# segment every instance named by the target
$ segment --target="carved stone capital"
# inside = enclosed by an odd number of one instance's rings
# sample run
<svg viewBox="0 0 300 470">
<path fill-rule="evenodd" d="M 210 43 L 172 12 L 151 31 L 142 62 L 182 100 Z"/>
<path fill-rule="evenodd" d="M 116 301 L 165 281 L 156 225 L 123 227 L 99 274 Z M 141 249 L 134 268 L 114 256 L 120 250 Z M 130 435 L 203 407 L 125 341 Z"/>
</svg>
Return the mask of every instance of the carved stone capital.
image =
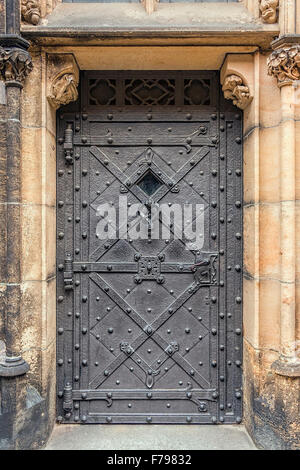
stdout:
<svg viewBox="0 0 300 470">
<path fill-rule="evenodd" d="M 276 23 L 278 20 L 278 16 L 279 0 L 260 0 L 260 10 L 262 21 L 269 24 Z"/>
<path fill-rule="evenodd" d="M 295 44 L 289 47 L 279 48 L 273 51 L 269 57 L 267 62 L 268 68 L 268 74 L 277 78 L 277 82 L 279 87 L 293 84 L 295 81 L 300 80 L 300 44 Z"/>
<path fill-rule="evenodd" d="M 7 48 L 0 47 L 0 78 L 7 83 L 8 82 L 16 82 L 20 84 L 24 81 L 33 68 L 32 61 L 30 54 L 26 51 L 22 49 L 18 48 Z"/>
<path fill-rule="evenodd" d="M 249 89 L 247 85 L 243 83 L 243 79 L 239 76 L 235 74 L 231 74 L 226 76 L 222 86 L 222 90 L 226 99 L 231 99 L 236 106 L 243 110 L 249 105 L 252 100 Z"/>
<path fill-rule="evenodd" d="M 41 16 L 41 12 L 40 1 L 38 0 L 21 0 L 21 10 L 22 20 L 23 20 L 28 23 L 35 25 L 39 23 Z"/>
<path fill-rule="evenodd" d="M 71 102 L 76 101 L 78 97 L 78 92 L 77 88 L 79 83 L 79 68 L 72 54 L 50 54 L 48 57 L 48 90 L 47 97 L 50 104 L 56 109 Z"/>
</svg>

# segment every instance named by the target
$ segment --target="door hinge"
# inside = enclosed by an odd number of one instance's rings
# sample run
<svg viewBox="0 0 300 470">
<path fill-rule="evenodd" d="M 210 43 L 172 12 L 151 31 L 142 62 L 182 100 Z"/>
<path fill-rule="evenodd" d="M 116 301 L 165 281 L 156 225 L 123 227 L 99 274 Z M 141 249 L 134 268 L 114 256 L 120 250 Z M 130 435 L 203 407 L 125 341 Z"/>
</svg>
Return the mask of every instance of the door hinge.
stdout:
<svg viewBox="0 0 300 470">
<path fill-rule="evenodd" d="M 64 147 L 65 159 L 67 164 L 73 164 L 73 131 L 72 124 L 68 122 L 64 135 Z"/>
<path fill-rule="evenodd" d="M 69 382 L 65 385 L 64 389 L 63 398 L 63 409 L 67 415 L 68 412 L 69 413 L 71 413 L 73 410 L 73 401 L 72 390 L 72 386 Z"/>
<path fill-rule="evenodd" d="M 71 254 L 69 253 L 67 253 L 65 259 L 64 281 L 65 290 L 67 291 L 69 290 L 73 290 L 73 259 Z"/>
</svg>

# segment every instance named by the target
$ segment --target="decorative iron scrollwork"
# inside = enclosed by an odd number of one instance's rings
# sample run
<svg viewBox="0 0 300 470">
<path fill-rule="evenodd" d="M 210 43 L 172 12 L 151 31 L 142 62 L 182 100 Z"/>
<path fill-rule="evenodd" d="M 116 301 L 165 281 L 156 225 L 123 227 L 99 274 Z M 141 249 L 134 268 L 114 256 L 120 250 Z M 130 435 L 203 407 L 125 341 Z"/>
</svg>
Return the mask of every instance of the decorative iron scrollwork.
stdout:
<svg viewBox="0 0 300 470">
<path fill-rule="evenodd" d="M 177 342 L 175 341 L 173 341 L 173 343 L 172 341 L 166 349 L 165 352 L 169 355 L 171 356 L 172 355 L 179 350 L 179 346 Z"/>
<path fill-rule="evenodd" d="M 194 274 L 195 280 L 197 284 L 206 284 L 211 285 L 217 283 L 217 272 L 215 264 L 217 258 L 217 254 L 209 253 L 203 253 L 201 258 L 198 260 L 196 262 L 191 268 Z"/>
<path fill-rule="evenodd" d="M 134 353 L 134 349 L 132 347 L 129 342 L 123 341 L 122 341 L 120 345 L 120 350 L 127 354 L 129 356 L 133 354 Z"/>
<path fill-rule="evenodd" d="M 155 280 L 159 284 L 163 284 L 165 280 L 164 276 L 161 273 L 161 260 L 157 257 L 143 257 L 139 255 L 135 255 L 135 261 L 138 261 L 138 274 L 134 278 L 135 284 L 140 284 L 144 280 Z"/>
<path fill-rule="evenodd" d="M 147 388 L 152 388 L 154 384 L 154 377 L 160 374 L 160 370 L 157 370 L 149 369 L 147 372 L 146 380 L 146 384 Z"/>
</svg>

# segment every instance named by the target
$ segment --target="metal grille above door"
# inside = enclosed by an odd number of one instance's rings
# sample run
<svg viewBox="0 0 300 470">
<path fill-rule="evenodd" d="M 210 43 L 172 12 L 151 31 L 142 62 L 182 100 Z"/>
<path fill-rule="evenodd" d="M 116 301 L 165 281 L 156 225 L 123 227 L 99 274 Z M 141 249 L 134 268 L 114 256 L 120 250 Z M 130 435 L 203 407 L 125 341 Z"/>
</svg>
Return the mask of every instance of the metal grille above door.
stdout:
<svg viewBox="0 0 300 470">
<path fill-rule="evenodd" d="M 59 421 L 87 423 L 232 423 L 241 421 L 241 378 L 242 338 L 241 334 L 242 278 L 242 113 L 221 97 L 217 72 L 86 72 L 82 75 L 80 104 L 77 111 L 61 110 L 58 116 L 57 207 L 58 395 Z M 178 228 L 174 218 L 170 237 L 151 238 L 149 232 L 154 222 L 150 207 L 160 204 L 170 207 L 173 203 L 182 209 L 188 204 L 201 205 L 203 218 L 201 249 L 188 247 L 185 237 L 173 236 Z M 114 238 L 103 239 L 99 234 L 99 223 L 104 217 L 103 207 L 116 209 L 116 220 L 121 218 L 120 195 L 128 211 L 138 202 L 146 208 L 144 219 L 148 231 L 145 239 L 136 239 L 120 233 L 121 222 Z M 161 230 L 165 222 L 159 215 L 158 225 Z M 116 222 L 110 219 L 110 229 L 116 228 Z"/>
</svg>

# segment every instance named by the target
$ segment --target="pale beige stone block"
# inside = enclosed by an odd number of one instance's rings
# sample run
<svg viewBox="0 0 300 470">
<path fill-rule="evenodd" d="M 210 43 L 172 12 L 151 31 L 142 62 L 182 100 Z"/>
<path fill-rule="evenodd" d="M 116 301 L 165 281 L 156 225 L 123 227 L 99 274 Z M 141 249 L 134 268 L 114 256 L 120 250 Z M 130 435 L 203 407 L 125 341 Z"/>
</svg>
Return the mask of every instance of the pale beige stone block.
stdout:
<svg viewBox="0 0 300 470">
<path fill-rule="evenodd" d="M 243 284 L 243 330 L 244 340 L 255 348 L 257 349 L 259 346 L 259 307 L 260 309 L 259 300 L 259 281 L 254 279 L 249 279 L 244 277 Z"/>
<path fill-rule="evenodd" d="M 46 153 L 44 157 L 44 175 L 43 175 L 45 187 L 44 194 L 44 202 L 49 206 L 55 206 L 56 202 L 56 140 L 54 135 L 46 130 L 45 136 L 46 140 Z"/>
<path fill-rule="evenodd" d="M 44 235 L 45 239 L 45 243 L 43 257 L 45 263 L 43 267 L 44 277 L 42 278 L 46 280 L 55 276 L 56 262 L 56 212 L 55 207 L 51 207 L 47 206 L 44 210 L 45 226 L 45 231 Z"/>
<path fill-rule="evenodd" d="M 43 302 L 42 281 L 27 281 L 22 283 L 21 288 L 21 305 L 20 320 L 23 327 L 20 329 L 22 356 L 30 365 L 30 376 L 38 383 L 40 382 L 41 366 L 41 356 L 42 334 L 43 312 Z"/>
<path fill-rule="evenodd" d="M 259 246 L 259 268 L 261 277 L 280 279 L 281 269 L 280 239 L 281 219 L 281 208 L 280 204 L 274 204 L 261 204 L 260 207 L 259 219 L 260 223 Z"/>
<path fill-rule="evenodd" d="M 48 131 L 52 134 L 55 139 L 56 136 L 56 112 L 54 108 L 50 105 L 48 101 L 45 103 L 46 109 L 46 127 Z"/>
<path fill-rule="evenodd" d="M 300 283 L 298 282 L 297 281 L 296 288 L 296 323 L 295 327 L 296 331 L 296 351 L 297 357 L 299 357 L 300 359 Z"/>
<path fill-rule="evenodd" d="M 244 272 L 254 277 L 259 277 L 259 266 L 258 262 L 259 256 L 259 215 L 260 207 L 257 205 L 249 205 L 244 207 L 244 255 L 243 253 L 244 261 Z"/>
<path fill-rule="evenodd" d="M 259 129 L 255 128 L 253 131 L 244 138 L 244 204 L 255 203 L 259 201 L 259 137 Z"/>
<path fill-rule="evenodd" d="M 23 203 L 30 203 L 41 204 L 42 202 L 42 129 L 38 128 L 22 128 L 22 154 L 21 177 L 21 190 Z"/>
<path fill-rule="evenodd" d="M 295 173 L 296 173 L 295 178 L 295 182 L 296 200 L 300 200 L 300 118 L 299 116 L 299 121 L 295 123 L 295 146 L 296 154 Z"/>
<path fill-rule="evenodd" d="M 56 337 L 56 278 L 52 278 L 45 283 L 46 305 L 45 304 L 46 310 L 46 321 L 44 326 L 43 337 L 43 349 L 48 348 L 53 343 L 55 343 Z"/>
<path fill-rule="evenodd" d="M 295 248 L 296 254 L 296 281 L 300 283 L 300 235 L 299 237 L 300 231 L 300 201 L 297 201 L 295 207 L 296 219 L 295 217 L 296 237 L 296 250 Z"/>
<path fill-rule="evenodd" d="M 280 282 L 273 280 L 260 280 L 260 307 L 259 330 L 259 343 L 261 349 L 268 349 L 279 350 L 280 344 Z"/>
<path fill-rule="evenodd" d="M 41 127 L 43 124 L 42 105 L 43 101 L 42 85 L 43 83 L 43 70 L 44 66 L 41 54 L 32 53 L 33 65 L 33 69 L 29 76 L 25 82 L 21 101 L 22 125 L 25 127 Z"/>
<path fill-rule="evenodd" d="M 259 137 L 259 152 L 260 156 L 259 165 L 259 183 L 260 202 L 278 202 L 280 199 L 280 130 L 279 126 L 274 128 L 264 128 L 260 130 Z"/>
<path fill-rule="evenodd" d="M 258 88 L 257 92 L 259 93 L 259 110 L 260 126 L 268 128 L 278 126 L 281 120 L 281 107 L 280 90 L 277 85 L 277 80 L 273 77 L 268 74 L 267 66 L 266 62 L 269 54 L 259 54 L 259 61 L 260 64 L 259 69 L 259 81 Z"/>
<path fill-rule="evenodd" d="M 42 240 L 43 236 L 42 227 L 42 205 L 23 205 L 21 208 L 21 247 L 22 251 L 21 262 L 21 276 L 23 281 L 27 281 L 42 280 Z"/>
</svg>

